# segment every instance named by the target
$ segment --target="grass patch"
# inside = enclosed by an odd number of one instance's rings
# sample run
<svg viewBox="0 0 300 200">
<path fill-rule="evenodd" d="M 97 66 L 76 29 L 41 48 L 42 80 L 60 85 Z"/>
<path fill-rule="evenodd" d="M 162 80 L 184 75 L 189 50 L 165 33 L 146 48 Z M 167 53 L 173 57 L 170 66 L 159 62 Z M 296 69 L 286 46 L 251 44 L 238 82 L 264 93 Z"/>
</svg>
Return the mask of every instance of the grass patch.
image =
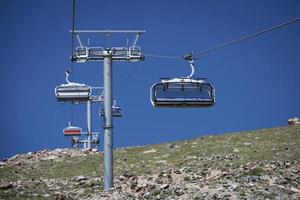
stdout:
<svg viewBox="0 0 300 200">
<path fill-rule="evenodd" d="M 266 129 L 236 133 L 230 133 L 221 135 L 201 137 L 193 140 L 175 142 L 176 145 L 170 147 L 172 143 L 159 144 L 140 147 L 125 148 L 114 150 L 114 172 L 115 176 L 123 175 L 125 171 L 129 171 L 134 174 L 139 175 L 157 174 L 162 171 L 167 171 L 171 168 L 175 170 L 182 169 L 188 174 L 196 173 L 202 176 L 206 176 L 209 168 L 221 169 L 225 171 L 230 168 L 237 168 L 249 162 L 264 160 L 268 161 L 275 160 L 289 160 L 291 163 L 300 161 L 300 126 L 288 126 L 278 128 Z M 76 176 L 82 175 L 86 177 L 103 177 L 103 154 L 92 154 L 84 156 L 72 158 L 68 157 L 64 157 L 60 160 L 47 161 L 39 161 L 29 164 L 23 164 L 11 166 L 5 166 L 0 169 L 0 173 L 1 181 L 12 182 L 20 180 L 24 181 L 33 180 L 40 180 L 40 178 L 55 179 L 64 179 L 68 180 Z M 0 198 L 9 199 L 25 199 L 30 198 L 31 193 L 24 192 L 24 194 L 17 197 L 14 190 L 7 194 L 0 190 Z M 237 178 L 244 176 L 260 176 L 273 171 L 266 171 L 259 166 L 248 171 L 244 174 L 237 175 Z M 33 189 L 27 191 L 31 192 L 35 192 L 39 195 L 43 195 L 40 191 L 44 191 L 52 195 L 55 191 L 50 191 L 45 184 L 41 183 L 36 186 L 36 191 Z M 161 192 L 161 189 L 152 189 L 151 196 L 163 195 L 168 194 L 168 190 Z M 77 188 L 84 188 L 89 194 L 90 190 L 88 185 L 84 185 Z M 190 177 L 186 176 L 183 181 L 191 182 Z M 103 182 L 94 184 L 101 186 Z M 64 191 L 62 185 L 60 191 Z M 38 195 L 35 199 L 41 198 Z"/>
<path fill-rule="evenodd" d="M 261 176 L 265 174 L 266 174 L 266 172 L 263 168 L 259 167 L 255 167 L 257 168 L 250 169 L 245 175 L 250 176 Z"/>
</svg>

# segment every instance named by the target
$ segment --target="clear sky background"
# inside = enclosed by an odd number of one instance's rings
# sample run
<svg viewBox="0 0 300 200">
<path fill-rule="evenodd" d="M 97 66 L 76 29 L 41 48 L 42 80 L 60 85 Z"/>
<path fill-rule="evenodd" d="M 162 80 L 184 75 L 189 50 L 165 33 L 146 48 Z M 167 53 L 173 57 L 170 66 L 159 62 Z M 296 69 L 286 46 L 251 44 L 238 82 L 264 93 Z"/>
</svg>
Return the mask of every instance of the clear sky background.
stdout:
<svg viewBox="0 0 300 200">
<path fill-rule="evenodd" d="M 113 63 L 114 81 L 114 95 L 124 110 L 124 118 L 114 119 L 114 147 L 134 146 L 195 138 L 204 135 L 283 126 L 287 124 L 287 119 L 295 116 L 300 117 L 300 22 L 260 36 L 201 56 L 196 62 L 196 77 L 206 77 L 212 81 L 216 89 L 216 104 L 213 108 L 199 109 L 161 109 L 152 107 L 149 98 L 150 87 L 162 77 L 174 78 L 187 75 L 191 72 L 185 60 L 151 58 L 147 56 L 145 61 L 137 63 L 117 62 Z M 63 136 L 62 130 L 71 118 L 70 105 L 61 105 L 55 100 L 54 87 L 65 82 L 64 70 L 70 65 L 69 59 L 71 44 L 72 0 L 0 0 L 0 56 L 1 60 L 0 73 L 1 108 L 0 123 L 0 159 L 19 153 L 38 150 L 70 147 L 70 139 Z M 225 0 L 207 0 L 163 1 L 159 0 L 147 1 L 134 0 L 128 1 L 77 0 L 76 29 L 143 29 L 147 31 L 138 42 L 144 53 L 151 54 L 180 56 L 190 52 L 204 50 L 300 16 L 300 1 L 296 0 Z M 103 86 L 102 63 L 74 64 L 74 80 L 94 86 Z M 73 124 L 81 127 L 86 131 L 86 105 L 73 106 Z M 101 132 L 101 150 L 103 147 L 103 121 L 97 114 L 100 105 L 93 104 L 93 130 Z M 132 36 L 113 35 L 105 44 L 112 46 L 125 46 L 127 37 L 132 38 Z M 103 36 L 90 37 L 90 46 L 105 46 Z M 82 39 L 86 44 L 87 38 Z"/>
</svg>

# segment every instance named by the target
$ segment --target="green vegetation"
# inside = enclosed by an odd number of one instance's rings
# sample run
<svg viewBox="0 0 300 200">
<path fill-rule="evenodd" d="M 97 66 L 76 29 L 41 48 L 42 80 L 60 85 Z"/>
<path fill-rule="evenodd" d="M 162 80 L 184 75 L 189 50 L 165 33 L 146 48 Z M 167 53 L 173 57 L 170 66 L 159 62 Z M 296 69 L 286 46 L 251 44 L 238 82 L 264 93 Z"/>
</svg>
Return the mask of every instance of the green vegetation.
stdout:
<svg viewBox="0 0 300 200">
<path fill-rule="evenodd" d="M 260 167 L 256 167 L 256 168 L 249 170 L 249 172 L 248 172 L 244 175 L 255 176 L 261 176 L 265 174 L 266 173 L 264 169 Z"/>
<path fill-rule="evenodd" d="M 208 177 L 217 176 L 218 169 L 222 171 L 238 168 L 250 162 L 263 161 L 288 161 L 292 163 L 300 161 L 300 126 L 289 126 L 283 127 L 236 133 L 231 133 L 220 135 L 206 136 L 191 140 L 140 147 L 135 147 L 118 149 L 114 151 L 114 172 L 115 176 L 123 175 L 126 171 L 138 176 L 143 175 L 160 174 L 161 177 L 167 179 L 171 177 L 164 177 L 164 172 L 170 169 L 177 170 L 183 170 L 185 173 Z M 0 174 L 1 180 L 6 182 L 29 181 L 37 181 L 37 186 L 23 193 L 6 194 L 0 189 L 0 198 L 9 199 L 24 199 L 31 198 L 33 194 L 36 194 L 35 199 L 47 199 L 43 194 L 47 193 L 51 194 L 55 193 L 53 186 L 62 188 L 62 192 L 68 192 L 68 185 L 64 185 L 63 181 L 74 180 L 74 177 L 81 175 L 90 178 L 101 177 L 96 181 L 88 182 L 89 184 L 80 184 L 76 185 L 74 195 L 84 187 L 84 194 L 94 192 L 91 186 L 99 185 L 96 190 L 100 191 L 102 187 L 103 165 L 103 153 L 97 153 L 74 157 L 64 155 L 60 156 L 56 159 L 33 160 L 29 163 L 21 160 L 18 164 L 12 165 L 6 165 L 0 168 Z M 267 171 L 258 165 L 254 165 L 254 167 L 247 168 L 245 173 L 235 174 L 235 179 L 240 179 L 247 176 L 261 176 L 274 173 L 271 171 Z M 157 195 L 166 196 L 171 192 L 168 190 L 161 190 L 154 187 L 149 196 L 155 196 Z M 192 176 L 188 175 L 182 179 L 186 182 L 193 182 Z M 132 182 L 131 188 L 135 188 L 137 184 Z M 215 175 L 211 174 L 211 169 L 216 171 Z M 58 178 L 61 182 L 54 182 Z M 52 186 L 48 186 L 50 182 Z"/>
<path fill-rule="evenodd" d="M 237 166 L 252 160 L 300 160 L 300 126 L 291 126 L 237 133 L 201 137 L 194 140 L 187 141 L 175 142 L 174 148 L 170 148 L 171 143 L 160 144 L 142 147 L 137 147 L 118 149 L 114 151 L 115 175 L 122 175 L 126 170 L 138 175 L 155 173 L 174 167 L 179 167 L 189 162 L 189 168 L 185 170 L 193 170 L 194 167 L 199 167 L 206 168 L 207 166 L 214 167 L 228 167 Z M 19 179 L 21 174 L 24 179 L 37 179 L 41 177 L 53 178 L 71 178 L 78 175 L 93 177 L 102 176 L 102 171 L 103 155 L 101 154 L 72 158 L 66 157 L 60 160 L 37 162 L 30 166 L 23 165 L 11 166 L 0 168 L 0 177 L 9 181 L 15 181 Z"/>
</svg>

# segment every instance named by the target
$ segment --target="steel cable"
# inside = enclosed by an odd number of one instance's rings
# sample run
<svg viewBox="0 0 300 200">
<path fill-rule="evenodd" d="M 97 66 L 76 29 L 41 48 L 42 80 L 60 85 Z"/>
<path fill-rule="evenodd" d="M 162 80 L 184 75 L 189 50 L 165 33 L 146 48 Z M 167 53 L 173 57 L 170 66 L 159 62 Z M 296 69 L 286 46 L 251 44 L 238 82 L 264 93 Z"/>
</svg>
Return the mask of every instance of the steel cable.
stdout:
<svg viewBox="0 0 300 200">
<path fill-rule="evenodd" d="M 266 33 L 283 27 L 288 25 L 299 21 L 300 19 L 300 17 L 297 17 L 297 18 L 290 20 L 287 21 L 278 25 L 274 26 L 271 27 L 255 33 L 239 38 L 229 42 L 223 43 L 225 44 L 218 45 L 214 47 L 209 48 L 205 50 L 200 51 L 191 53 L 192 56 L 204 54 L 215 50 L 223 48 L 227 46 L 235 44 L 243 41 L 260 35 Z M 146 57 L 164 58 L 169 59 L 184 59 L 184 56 L 172 56 L 148 54 L 145 54 Z"/>
</svg>

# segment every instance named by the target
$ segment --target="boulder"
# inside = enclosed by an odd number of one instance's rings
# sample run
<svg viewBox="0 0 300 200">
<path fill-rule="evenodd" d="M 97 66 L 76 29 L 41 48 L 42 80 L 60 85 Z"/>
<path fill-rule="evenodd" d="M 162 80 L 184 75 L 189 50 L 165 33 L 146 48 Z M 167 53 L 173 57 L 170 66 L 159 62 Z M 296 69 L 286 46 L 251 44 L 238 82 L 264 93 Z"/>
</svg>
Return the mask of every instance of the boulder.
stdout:
<svg viewBox="0 0 300 200">
<path fill-rule="evenodd" d="M 300 119 L 296 117 L 294 118 L 288 119 L 288 125 L 300 125 Z"/>
</svg>

